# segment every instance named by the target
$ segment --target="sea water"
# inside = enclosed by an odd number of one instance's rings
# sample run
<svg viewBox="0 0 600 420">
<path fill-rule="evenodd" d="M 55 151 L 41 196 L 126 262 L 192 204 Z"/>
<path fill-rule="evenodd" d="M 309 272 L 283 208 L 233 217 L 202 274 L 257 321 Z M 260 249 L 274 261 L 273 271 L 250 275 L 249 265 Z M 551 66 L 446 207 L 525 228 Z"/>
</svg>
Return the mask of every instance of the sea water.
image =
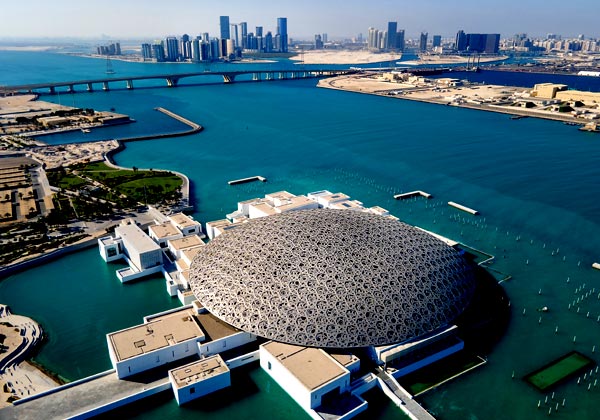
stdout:
<svg viewBox="0 0 600 420">
<path fill-rule="evenodd" d="M 60 95 L 82 107 L 118 110 L 137 120 L 136 124 L 43 138 L 53 143 L 81 141 L 184 129 L 180 124 L 159 116 L 153 107 L 161 106 L 203 125 L 205 130 L 192 136 L 131 143 L 114 158 L 119 165 L 170 169 L 186 173 L 191 179 L 196 218 L 203 222 L 219 219 L 236 208 L 236 202 L 280 190 L 301 194 L 320 189 L 345 192 L 368 206 L 380 205 L 406 222 L 429 229 L 497 256 L 491 268 L 512 277 L 503 284 L 510 298 L 513 316 L 506 334 L 489 355 L 486 365 L 419 398 L 425 406 L 442 419 L 548 417 L 544 396 L 521 381 L 522 376 L 574 348 L 598 361 L 593 345 L 600 349 L 600 299 L 600 272 L 591 268 L 592 262 L 600 260 L 600 201 L 596 199 L 600 188 L 600 137 L 561 123 L 534 119 L 511 120 L 505 115 L 316 88 L 314 79 L 223 85 L 216 79 L 173 89 L 146 86 L 142 89 Z M 104 334 L 139 323 L 144 315 L 177 306 L 159 278 L 122 286 L 113 274 L 118 265 L 106 265 L 93 248 L 10 277 L 0 282 L 0 301 L 39 321 L 50 335 L 36 360 L 70 380 L 110 368 Z M 257 368 L 249 375 L 255 391 L 250 399 L 241 392 L 243 403 L 209 405 L 209 413 L 215 417 L 269 414 L 270 394 L 279 387 Z M 568 418 L 594 419 L 599 389 L 571 381 L 556 389 L 556 398 L 568 400 L 558 413 Z M 143 417 L 192 416 L 207 408 L 178 409 L 174 400 L 158 400 Z M 47 55 L 54 65 L 77 63 L 75 70 L 91 77 L 102 60 Z M 276 392 L 276 417 L 303 416 L 300 408 L 283 392 Z M 419 189 L 434 195 L 433 199 L 394 200 L 391 195 Z M 119 62 L 119 72 L 156 72 L 156 66 Z M 269 182 L 231 186 L 226 181 L 252 175 L 266 176 Z M 448 207 L 446 201 L 455 201 L 481 211 L 478 217 Z M 528 86 L 547 80 L 543 75 L 527 75 Z M 388 405 L 382 416 L 395 417 L 400 411 Z M 486 84 L 510 75 L 489 73 Z M 78 79 L 83 77 L 59 72 L 57 78 Z M 12 84 L 33 81 L 12 75 Z M 550 309 L 546 314 L 536 311 L 545 305 Z M 580 83 L 598 83 L 579 76 Z M 41 99 L 58 101 L 58 95 Z M 49 72 L 44 80 L 55 80 Z"/>
</svg>

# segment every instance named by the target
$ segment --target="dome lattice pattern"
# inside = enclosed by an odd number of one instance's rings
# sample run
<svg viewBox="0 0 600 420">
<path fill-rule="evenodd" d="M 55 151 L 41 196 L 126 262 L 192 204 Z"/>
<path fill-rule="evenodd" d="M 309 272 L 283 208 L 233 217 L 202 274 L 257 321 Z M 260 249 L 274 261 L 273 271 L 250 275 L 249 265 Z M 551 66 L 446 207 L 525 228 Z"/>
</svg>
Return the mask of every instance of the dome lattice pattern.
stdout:
<svg viewBox="0 0 600 420">
<path fill-rule="evenodd" d="M 407 224 L 386 217 L 356 211 L 320 209 L 291 212 L 252 220 L 218 237 L 202 249 L 193 261 L 190 283 L 195 296 L 211 313 L 235 327 L 269 339 L 302 346 L 346 348 L 397 343 L 433 330 L 455 319 L 469 303 L 474 289 L 474 276 L 471 268 L 459 253 L 438 239 Z"/>
</svg>

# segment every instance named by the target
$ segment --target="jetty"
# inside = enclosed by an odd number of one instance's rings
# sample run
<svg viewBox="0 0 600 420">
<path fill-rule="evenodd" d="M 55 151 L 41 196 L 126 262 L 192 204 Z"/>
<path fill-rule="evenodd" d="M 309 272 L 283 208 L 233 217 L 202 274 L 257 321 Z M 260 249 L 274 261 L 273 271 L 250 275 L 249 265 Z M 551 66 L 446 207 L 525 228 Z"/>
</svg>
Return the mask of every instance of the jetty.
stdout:
<svg viewBox="0 0 600 420">
<path fill-rule="evenodd" d="M 429 199 L 433 197 L 432 194 L 430 194 L 420 190 L 415 190 L 417 191 L 406 192 L 408 193 L 397 194 L 392 197 L 397 200 L 402 200 L 418 196 L 426 197 L 424 198 Z"/>
<path fill-rule="evenodd" d="M 478 211 L 465 206 L 454 202 L 453 201 L 449 201 L 448 204 L 450 206 L 458 209 L 464 211 L 473 215 L 478 215 L 479 213 Z"/>
<path fill-rule="evenodd" d="M 251 177 L 250 177 L 239 179 L 228 181 L 229 186 L 230 185 L 236 185 L 250 182 L 257 181 L 266 182 L 267 180 L 268 179 L 262 176 L 253 176 Z"/>
</svg>

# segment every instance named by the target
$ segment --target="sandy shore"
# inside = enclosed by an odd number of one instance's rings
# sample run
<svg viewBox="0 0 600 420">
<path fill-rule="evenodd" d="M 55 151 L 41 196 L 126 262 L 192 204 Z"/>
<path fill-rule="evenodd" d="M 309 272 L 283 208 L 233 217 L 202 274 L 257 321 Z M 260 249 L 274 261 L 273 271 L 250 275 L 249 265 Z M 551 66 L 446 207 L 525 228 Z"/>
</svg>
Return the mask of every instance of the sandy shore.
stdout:
<svg viewBox="0 0 600 420">
<path fill-rule="evenodd" d="M 435 55 L 424 55 L 419 58 L 419 60 L 400 61 L 400 65 L 436 65 L 459 64 L 466 64 L 468 61 L 473 62 L 473 57 L 457 56 Z M 498 62 L 506 60 L 509 56 L 496 56 L 492 57 L 481 57 L 476 60 L 480 63 L 485 63 Z"/>
<path fill-rule="evenodd" d="M 303 58 L 303 64 L 364 64 L 391 61 L 396 61 L 401 58 L 401 54 L 393 53 L 374 53 L 366 50 L 356 51 L 334 50 L 317 50 L 313 51 L 306 51 L 303 55 L 301 54 L 291 57 L 290 60 L 298 61 L 297 65 Z"/>
<path fill-rule="evenodd" d="M 60 385 L 54 379 L 24 360 L 39 343 L 42 337 L 42 331 L 39 325 L 32 319 L 24 316 L 12 314 L 6 305 L 0 304 L 0 334 L 4 337 L 2 345 L 7 349 L 0 356 L 0 408 L 10 405 L 12 400 L 27 397 Z"/>
<path fill-rule="evenodd" d="M 430 81 L 411 83 L 395 83 L 384 80 L 375 75 L 358 74 L 360 75 L 340 76 L 320 80 L 317 86 L 321 87 L 382 96 L 389 98 L 417 101 L 501 113 L 512 115 L 547 119 L 571 123 L 584 124 L 590 121 L 578 118 L 568 113 L 561 113 L 541 108 L 527 108 L 511 105 L 521 99 L 526 99 L 530 89 L 522 87 L 514 87 L 498 85 L 463 85 L 456 87 L 441 87 Z"/>
</svg>

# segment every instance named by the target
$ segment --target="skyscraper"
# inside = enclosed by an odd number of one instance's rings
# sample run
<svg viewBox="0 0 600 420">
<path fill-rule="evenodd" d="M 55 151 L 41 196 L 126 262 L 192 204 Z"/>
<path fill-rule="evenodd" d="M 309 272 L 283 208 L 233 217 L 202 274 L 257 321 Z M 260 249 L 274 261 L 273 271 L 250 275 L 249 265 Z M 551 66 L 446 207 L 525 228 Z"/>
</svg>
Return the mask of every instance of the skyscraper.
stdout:
<svg viewBox="0 0 600 420">
<path fill-rule="evenodd" d="M 397 22 L 388 22 L 387 37 L 387 43 L 386 48 L 389 49 L 395 49 L 396 47 Z"/>
<path fill-rule="evenodd" d="M 144 61 L 149 60 L 152 58 L 152 50 L 151 45 L 147 43 L 143 43 L 142 46 L 142 56 L 144 60 Z"/>
<path fill-rule="evenodd" d="M 459 30 L 457 33 L 455 43 L 455 49 L 460 52 L 466 50 L 467 48 L 467 39 L 466 35 L 463 30 Z"/>
<path fill-rule="evenodd" d="M 229 16 L 220 16 L 220 38 L 223 39 L 230 39 L 230 29 Z"/>
<path fill-rule="evenodd" d="M 279 47 L 280 52 L 288 52 L 288 43 L 287 22 L 287 18 L 283 17 L 277 18 L 277 33 L 280 37 L 280 49 Z"/>
<path fill-rule="evenodd" d="M 179 57 L 179 45 L 178 41 L 176 37 L 167 37 L 165 42 L 166 46 L 166 60 L 169 61 L 177 61 Z"/>
<path fill-rule="evenodd" d="M 420 36 L 419 50 L 422 51 L 426 51 L 427 49 L 427 45 L 428 33 L 426 32 L 422 32 Z"/>
<path fill-rule="evenodd" d="M 263 37 L 263 27 L 261 26 L 257 26 L 256 29 L 256 37 Z"/>
<path fill-rule="evenodd" d="M 396 35 L 396 49 L 400 51 L 404 51 L 405 45 L 405 31 L 402 29 L 398 31 Z"/>
<path fill-rule="evenodd" d="M 441 46 L 441 36 L 439 35 L 434 35 L 432 39 L 432 48 L 439 47 Z"/>
<path fill-rule="evenodd" d="M 242 49 L 244 49 L 248 48 L 247 43 L 247 38 L 248 34 L 247 29 L 247 24 L 246 22 L 242 22 L 240 23 L 241 29 L 241 45 Z"/>
<path fill-rule="evenodd" d="M 162 43 L 156 42 L 158 43 L 153 44 L 152 47 L 152 54 L 154 58 L 157 62 L 164 62 L 165 60 L 165 56 L 164 47 Z"/>
<path fill-rule="evenodd" d="M 370 50 L 373 50 L 378 49 L 377 39 L 378 37 L 378 30 L 372 27 L 371 26 L 368 30 L 368 36 L 367 45 Z"/>
</svg>

